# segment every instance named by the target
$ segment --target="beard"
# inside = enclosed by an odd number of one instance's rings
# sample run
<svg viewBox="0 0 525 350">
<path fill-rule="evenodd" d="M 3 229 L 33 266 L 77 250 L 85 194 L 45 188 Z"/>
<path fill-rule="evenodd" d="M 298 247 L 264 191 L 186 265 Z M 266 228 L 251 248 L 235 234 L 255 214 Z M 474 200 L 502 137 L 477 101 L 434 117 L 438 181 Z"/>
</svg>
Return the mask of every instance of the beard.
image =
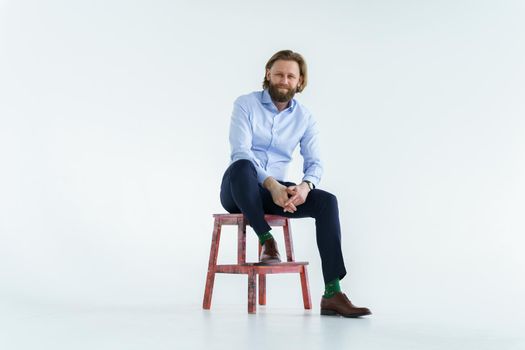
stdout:
<svg viewBox="0 0 525 350">
<path fill-rule="evenodd" d="M 279 102 L 287 102 L 291 100 L 294 96 L 297 91 L 297 88 L 290 88 L 282 86 L 271 84 L 273 83 L 269 82 L 269 94 L 274 101 Z M 287 92 L 283 92 L 279 90 L 279 88 L 283 88 L 287 89 Z"/>
</svg>

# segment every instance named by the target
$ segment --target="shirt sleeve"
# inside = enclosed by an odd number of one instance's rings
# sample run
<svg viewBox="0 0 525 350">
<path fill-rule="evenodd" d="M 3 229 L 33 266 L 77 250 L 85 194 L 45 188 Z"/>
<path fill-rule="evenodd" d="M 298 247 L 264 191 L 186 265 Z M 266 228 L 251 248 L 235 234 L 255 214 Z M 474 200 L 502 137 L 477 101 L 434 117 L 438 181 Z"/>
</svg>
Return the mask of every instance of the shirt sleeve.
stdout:
<svg viewBox="0 0 525 350">
<path fill-rule="evenodd" d="M 239 100 L 238 98 L 234 103 L 230 127 L 229 138 L 231 149 L 231 158 L 232 162 L 242 159 L 250 160 L 255 166 L 257 173 L 258 182 L 262 184 L 263 182 L 268 176 L 266 172 L 261 166 L 258 159 L 255 156 L 251 149 L 252 145 L 253 134 L 251 126 L 251 121 L 248 113 Z"/>
<path fill-rule="evenodd" d="M 300 152 L 304 159 L 303 168 L 304 175 L 303 180 L 307 180 L 313 183 L 317 187 L 321 180 L 323 169 L 322 163 L 320 157 L 318 133 L 317 124 L 313 117 L 310 115 L 307 128 L 304 134 L 300 140 Z"/>
</svg>

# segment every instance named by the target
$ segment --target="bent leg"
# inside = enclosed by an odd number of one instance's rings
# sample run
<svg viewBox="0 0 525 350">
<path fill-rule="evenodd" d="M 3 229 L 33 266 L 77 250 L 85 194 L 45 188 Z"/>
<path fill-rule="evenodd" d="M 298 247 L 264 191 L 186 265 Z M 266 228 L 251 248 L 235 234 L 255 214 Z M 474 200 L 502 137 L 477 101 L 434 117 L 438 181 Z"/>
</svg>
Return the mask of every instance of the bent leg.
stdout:
<svg viewBox="0 0 525 350">
<path fill-rule="evenodd" d="M 265 220 L 264 215 L 263 203 L 260 195 L 262 187 L 258 183 L 256 170 L 254 165 L 250 160 L 242 159 L 232 163 L 225 172 L 222 180 L 221 187 L 220 198 L 222 206 L 230 213 L 243 213 L 256 233 L 258 235 L 268 232 L 272 229 Z"/>
</svg>

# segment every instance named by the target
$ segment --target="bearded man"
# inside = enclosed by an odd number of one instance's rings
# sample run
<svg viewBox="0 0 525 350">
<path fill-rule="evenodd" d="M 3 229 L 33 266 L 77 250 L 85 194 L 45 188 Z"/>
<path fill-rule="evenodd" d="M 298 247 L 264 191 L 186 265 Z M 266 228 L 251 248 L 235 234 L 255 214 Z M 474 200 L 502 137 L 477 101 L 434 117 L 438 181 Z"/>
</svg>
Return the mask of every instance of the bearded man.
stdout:
<svg viewBox="0 0 525 350">
<path fill-rule="evenodd" d="M 229 138 L 231 149 L 231 162 L 222 179 L 220 194 L 221 205 L 230 213 L 243 213 L 257 235 L 262 248 L 260 258 L 261 264 L 277 264 L 281 261 L 276 242 L 271 233 L 271 228 L 264 218 L 265 213 L 294 218 L 310 217 L 315 219 L 317 244 L 321 259 L 325 290 L 321 300 L 321 315 L 339 315 L 347 317 L 358 317 L 371 314 L 368 308 L 354 306 L 345 294 L 341 292 L 340 281 L 346 274 L 341 245 L 341 234 L 337 199 L 335 195 L 318 188 L 323 172 L 323 168 L 319 153 L 318 128 L 312 114 L 294 98 L 295 94 L 303 91 L 307 84 L 307 68 L 304 58 L 298 53 L 287 49 L 274 54 L 266 63 L 263 90 L 240 96 L 235 100 L 231 120 Z M 298 145 L 304 161 L 302 181 L 298 184 L 285 181 L 286 173 L 294 151 Z"/>
</svg>

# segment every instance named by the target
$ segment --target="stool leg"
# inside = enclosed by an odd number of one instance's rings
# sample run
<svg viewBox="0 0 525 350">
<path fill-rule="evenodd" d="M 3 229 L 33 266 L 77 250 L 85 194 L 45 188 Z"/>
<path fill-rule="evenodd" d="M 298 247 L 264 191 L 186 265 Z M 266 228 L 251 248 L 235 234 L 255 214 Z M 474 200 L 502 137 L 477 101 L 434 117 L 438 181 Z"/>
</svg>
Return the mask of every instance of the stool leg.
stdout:
<svg viewBox="0 0 525 350">
<path fill-rule="evenodd" d="M 283 229 L 284 239 L 286 252 L 287 260 L 288 262 L 292 262 L 295 261 L 293 246 L 292 229 L 291 231 L 290 219 L 286 217 L 285 222 Z"/>
<path fill-rule="evenodd" d="M 203 301 L 203 309 L 209 310 L 211 306 L 211 302 L 213 290 L 215 276 L 217 261 L 220 238 L 221 230 L 221 223 L 219 219 L 215 219 L 214 223 L 214 227 L 212 235 L 212 239 L 208 269 L 206 281 L 205 291 Z"/>
<path fill-rule="evenodd" d="M 304 308 L 307 309 L 311 309 L 312 307 L 310 291 L 308 277 L 307 270 L 306 266 L 303 266 L 300 273 L 301 284 L 303 300 Z"/>
<path fill-rule="evenodd" d="M 243 215 L 243 217 L 237 220 L 238 232 L 238 253 L 237 264 L 241 265 L 246 263 L 246 221 L 244 217 Z"/>
<path fill-rule="evenodd" d="M 266 305 L 266 274 L 259 273 L 259 283 L 258 287 L 259 293 L 259 305 Z"/>
<path fill-rule="evenodd" d="M 248 273 L 248 313 L 256 313 L 256 276 L 255 272 L 252 268 Z"/>
<path fill-rule="evenodd" d="M 262 274 L 260 272 L 258 276 L 259 280 L 258 290 L 259 296 L 259 305 L 266 305 L 266 274 Z M 262 246 L 259 243 L 257 244 L 258 248 L 258 254 L 257 256 L 259 260 L 259 258 L 262 250 Z"/>
</svg>

